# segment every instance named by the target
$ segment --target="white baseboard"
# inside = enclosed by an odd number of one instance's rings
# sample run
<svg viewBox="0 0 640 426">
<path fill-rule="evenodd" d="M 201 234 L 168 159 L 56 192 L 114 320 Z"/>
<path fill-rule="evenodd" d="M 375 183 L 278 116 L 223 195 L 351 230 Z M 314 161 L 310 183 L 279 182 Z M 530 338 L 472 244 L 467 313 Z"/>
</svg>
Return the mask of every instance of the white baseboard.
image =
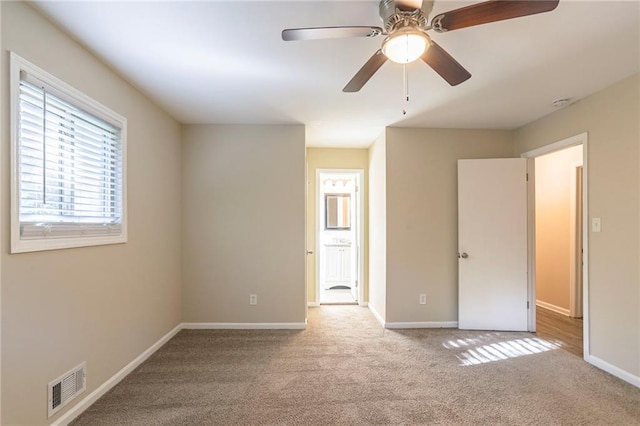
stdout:
<svg viewBox="0 0 640 426">
<path fill-rule="evenodd" d="M 458 328 L 458 321 L 440 322 L 385 322 L 381 315 L 379 314 L 373 306 L 369 304 L 368 307 L 375 317 L 384 328 L 389 329 L 405 329 L 428 328 Z"/>
<path fill-rule="evenodd" d="M 179 332 L 183 328 L 181 323 L 173 329 L 155 343 L 96 389 L 65 413 L 52 424 L 52 426 L 66 426 L 77 417 L 102 396 L 117 384 L 152 355 L 161 347 Z"/>
<path fill-rule="evenodd" d="M 297 323 L 293 322 L 289 323 L 203 323 L 197 322 L 195 323 L 182 323 L 182 329 L 199 329 L 203 330 L 210 329 L 306 329 L 306 323 L 304 322 Z"/>
<path fill-rule="evenodd" d="M 540 300 L 536 300 L 536 306 L 547 309 L 554 312 L 567 316 L 570 316 L 570 310 L 568 309 L 557 306 Z"/>
<path fill-rule="evenodd" d="M 384 328 L 385 326 L 385 322 L 381 315 L 380 315 L 372 305 L 368 305 L 369 310 L 373 313 L 374 316 L 379 322 Z"/>
<path fill-rule="evenodd" d="M 368 302 L 360 302 L 358 303 L 360 307 L 368 307 Z"/>
<path fill-rule="evenodd" d="M 584 360 L 596 367 L 637 387 L 640 388 L 640 376 L 636 376 L 609 363 L 599 358 L 592 355 L 586 355 Z"/>
<path fill-rule="evenodd" d="M 449 321 L 447 322 L 388 322 L 385 324 L 385 328 L 390 329 L 405 329 L 428 328 L 458 328 L 458 321 Z"/>
</svg>

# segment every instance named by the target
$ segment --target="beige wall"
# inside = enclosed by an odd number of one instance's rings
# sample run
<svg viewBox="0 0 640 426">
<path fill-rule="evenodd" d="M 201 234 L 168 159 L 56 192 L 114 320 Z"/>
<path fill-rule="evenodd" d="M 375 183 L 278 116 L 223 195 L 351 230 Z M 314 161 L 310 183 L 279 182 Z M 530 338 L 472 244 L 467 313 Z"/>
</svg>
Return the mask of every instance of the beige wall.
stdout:
<svg viewBox="0 0 640 426">
<path fill-rule="evenodd" d="M 384 133 L 369 147 L 369 259 L 369 307 L 386 322 L 386 291 L 387 246 L 386 241 L 387 213 L 386 199 L 387 195 L 386 174 L 387 167 L 386 154 L 386 133 Z"/>
<path fill-rule="evenodd" d="M 575 197 L 575 169 L 577 164 L 582 164 L 582 146 L 577 146 L 535 158 L 535 190 L 536 254 L 536 300 L 555 306 L 568 312 L 570 308 L 570 276 L 572 267 L 570 256 L 571 244 L 575 244 L 571 239 L 572 212 L 574 215 L 576 210 L 571 208 L 572 192 Z"/>
<path fill-rule="evenodd" d="M 190 322 L 256 323 L 304 323 L 306 311 L 305 296 L 305 222 L 304 218 L 305 198 L 305 139 L 303 126 L 184 125 L 183 130 L 183 321 Z M 249 306 L 249 294 L 258 294 L 257 306 Z"/>
<path fill-rule="evenodd" d="M 364 172 L 364 181 L 362 185 L 364 218 L 363 229 L 368 231 L 368 149 L 311 148 L 307 148 L 306 154 L 307 162 L 307 222 L 306 227 L 307 249 L 312 250 L 315 254 L 307 256 L 307 302 L 317 302 L 316 287 L 316 261 L 318 257 L 316 242 L 317 228 L 318 230 L 317 217 L 318 210 L 317 203 L 317 190 L 316 173 L 318 169 L 358 169 Z M 363 232 L 363 248 L 364 254 L 363 263 L 364 275 L 362 281 L 365 303 L 368 299 L 368 232 Z"/>
<path fill-rule="evenodd" d="M 640 142 L 640 74 L 636 74 L 604 90 L 579 101 L 557 112 L 525 126 L 515 133 L 515 149 L 518 154 L 588 131 L 587 171 L 589 219 L 597 217 L 602 219 L 602 233 L 589 232 L 589 288 L 590 354 L 633 375 L 640 377 L 640 274 L 638 261 L 640 254 L 639 228 L 640 206 L 639 200 L 640 174 L 639 148 Z"/>
<path fill-rule="evenodd" d="M 457 159 L 511 157 L 513 153 L 512 131 L 388 128 L 386 134 L 387 272 L 387 295 L 386 318 L 388 322 L 442 322 L 457 321 Z M 419 305 L 419 293 L 426 293 L 427 305 Z"/>
<path fill-rule="evenodd" d="M 180 323 L 180 299 L 181 295 L 180 258 L 180 187 L 181 175 L 180 127 L 175 121 L 23 2 L 2 2 L 2 91 L 8 93 L 8 50 L 13 51 L 124 116 L 128 119 L 128 242 L 124 244 L 9 255 L 9 167 L 8 96 L 2 99 L 2 270 L 2 424 L 36 425 L 49 423 L 56 418 L 47 419 L 47 383 L 83 361 L 87 362 L 87 391 L 64 409 L 61 414 L 98 387 Z"/>
</svg>

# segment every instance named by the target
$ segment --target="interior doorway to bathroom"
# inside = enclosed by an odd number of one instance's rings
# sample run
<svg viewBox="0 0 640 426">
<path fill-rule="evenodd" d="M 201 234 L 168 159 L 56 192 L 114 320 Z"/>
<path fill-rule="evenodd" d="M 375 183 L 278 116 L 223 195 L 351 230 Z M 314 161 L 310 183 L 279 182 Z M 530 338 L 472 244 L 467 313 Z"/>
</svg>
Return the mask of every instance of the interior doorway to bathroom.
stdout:
<svg viewBox="0 0 640 426">
<path fill-rule="evenodd" d="M 362 171 L 338 170 L 318 170 L 317 181 L 317 241 L 316 253 L 318 253 L 317 276 L 317 292 L 320 304 L 355 304 L 363 298 L 361 284 L 362 269 L 361 265 L 362 229 L 362 190 L 361 192 Z"/>
</svg>

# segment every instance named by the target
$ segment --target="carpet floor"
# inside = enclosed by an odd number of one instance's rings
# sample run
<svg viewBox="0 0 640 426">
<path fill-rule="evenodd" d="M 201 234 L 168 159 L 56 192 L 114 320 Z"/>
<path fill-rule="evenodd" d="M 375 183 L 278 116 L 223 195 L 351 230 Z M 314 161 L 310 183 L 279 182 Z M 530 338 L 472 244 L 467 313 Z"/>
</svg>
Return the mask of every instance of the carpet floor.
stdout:
<svg viewBox="0 0 640 426">
<path fill-rule="evenodd" d="M 307 330 L 183 330 L 75 420 L 75 425 L 436 425 L 640 425 L 640 390 L 598 369 L 560 348 L 560 343 L 541 339 L 530 333 L 482 332 L 441 329 L 385 330 L 378 324 L 369 310 L 356 306 L 325 306 L 310 309 Z"/>
</svg>

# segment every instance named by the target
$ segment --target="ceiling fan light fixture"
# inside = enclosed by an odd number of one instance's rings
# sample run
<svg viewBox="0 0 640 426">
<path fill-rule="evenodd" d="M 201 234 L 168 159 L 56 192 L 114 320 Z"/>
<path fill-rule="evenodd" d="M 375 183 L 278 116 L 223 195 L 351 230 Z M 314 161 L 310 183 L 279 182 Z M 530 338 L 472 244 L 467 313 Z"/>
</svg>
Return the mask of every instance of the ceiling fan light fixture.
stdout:
<svg viewBox="0 0 640 426">
<path fill-rule="evenodd" d="M 402 64 L 410 63 L 420 58 L 425 51 L 429 48 L 430 44 L 429 37 L 421 31 L 414 29 L 401 29 L 387 37 L 382 44 L 382 51 L 388 59 L 394 62 Z"/>
</svg>

